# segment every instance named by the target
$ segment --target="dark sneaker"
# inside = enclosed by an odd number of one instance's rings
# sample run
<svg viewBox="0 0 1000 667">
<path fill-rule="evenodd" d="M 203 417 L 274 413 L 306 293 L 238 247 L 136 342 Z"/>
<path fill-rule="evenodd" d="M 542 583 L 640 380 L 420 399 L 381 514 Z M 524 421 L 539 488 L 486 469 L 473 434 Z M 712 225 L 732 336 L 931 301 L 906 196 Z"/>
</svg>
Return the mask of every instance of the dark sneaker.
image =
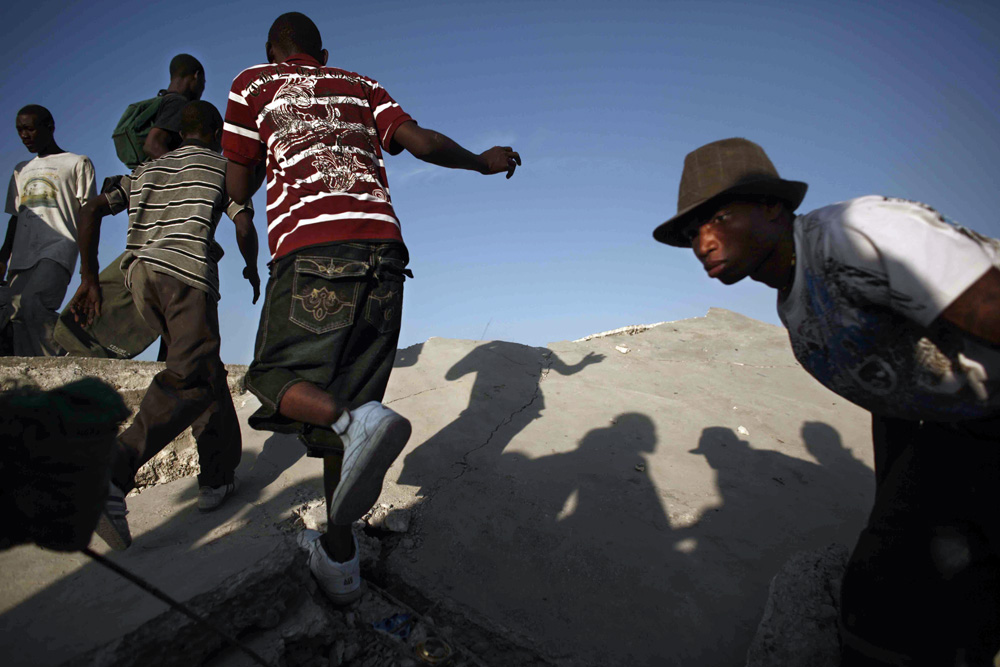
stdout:
<svg viewBox="0 0 1000 667">
<path fill-rule="evenodd" d="M 200 486 L 197 505 L 199 511 L 204 512 L 212 511 L 219 508 L 225 501 L 229 497 L 236 491 L 239 485 L 238 480 L 234 475 L 232 482 L 216 487 L 204 486 Z"/>
<path fill-rule="evenodd" d="M 411 433 L 411 425 L 408 420 L 378 402 L 371 401 L 349 412 L 350 423 L 341 437 L 344 443 L 344 456 L 339 483 L 334 492 L 329 509 L 329 521 L 336 525 L 349 525 L 364 515 L 375 503 L 380 495 L 385 474 L 405 445 Z"/>
<path fill-rule="evenodd" d="M 308 565 L 319 586 L 330 600 L 338 605 L 345 605 L 358 599 L 364 592 L 363 582 L 360 573 L 360 555 L 356 536 L 354 540 L 354 555 L 347 563 L 340 563 L 333 560 L 326 552 L 321 543 L 321 533 L 314 530 L 303 530 L 297 537 L 298 544 L 307 551 Z"/>
<path fill-rule="evenodd" d="M 110 482 L 108 496 L 101 514 L 95 531 L 107 544 L 112 550 L 123 551 L 129 547 L 132 540 L 126 516 L 128 512 L 125 501 L 125 493 L 114 484 Z"/>
</svg>

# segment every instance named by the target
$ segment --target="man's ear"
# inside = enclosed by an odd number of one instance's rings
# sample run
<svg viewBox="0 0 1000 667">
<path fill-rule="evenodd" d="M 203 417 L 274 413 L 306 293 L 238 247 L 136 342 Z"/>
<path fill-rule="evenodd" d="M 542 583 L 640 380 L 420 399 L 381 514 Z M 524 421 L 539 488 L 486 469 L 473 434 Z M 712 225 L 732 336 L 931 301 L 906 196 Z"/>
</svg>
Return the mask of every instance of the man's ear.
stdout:
<svg viewBox="0 0 1000 667">
<path fill-rule="evenodd" d="M 219 127 L 214 134 L 214 136 L 216 143 L 221 145 L 221 141 L 223 134 L 223 128 Z"/>
<path fill-rule="evenodd" d="M 763 202 L 763 208 L 766 218 L 770 222 L 779 220 L 782 218 L 785 206 L 782 202 L 774 199 L 770 199 Z"/>
<path fill-rule="evenodd" d="M 265 49 L 267 61 L 270 63 L 276 63 L 276 60 L 273 54 L 272 46 L 270 41 L 265 42 Z"/>
<path fill-rule="evenodd" d="M 321 57 L 320 59 L 321 63 L 321 65 L 326 65 L 328 61 L 329 54 L 327 50 L 326 49 L 322 49 L 320 53 Z"/>
</svg>

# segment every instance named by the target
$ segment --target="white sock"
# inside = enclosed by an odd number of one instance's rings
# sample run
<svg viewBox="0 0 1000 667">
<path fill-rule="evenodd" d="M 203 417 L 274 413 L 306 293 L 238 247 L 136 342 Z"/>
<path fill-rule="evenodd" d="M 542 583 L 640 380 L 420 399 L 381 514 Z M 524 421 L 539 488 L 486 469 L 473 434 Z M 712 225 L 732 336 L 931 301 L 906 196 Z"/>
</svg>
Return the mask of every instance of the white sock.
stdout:
<svg viewBox="0 0 1000 667">
<path fill-rule="evenodd" d="M 330 425 L 330 428 L 339 435 L 343 435 L 346 431 L 351 421 L 349 411 L 345 409 L 337 420 Z"/>
</svg>

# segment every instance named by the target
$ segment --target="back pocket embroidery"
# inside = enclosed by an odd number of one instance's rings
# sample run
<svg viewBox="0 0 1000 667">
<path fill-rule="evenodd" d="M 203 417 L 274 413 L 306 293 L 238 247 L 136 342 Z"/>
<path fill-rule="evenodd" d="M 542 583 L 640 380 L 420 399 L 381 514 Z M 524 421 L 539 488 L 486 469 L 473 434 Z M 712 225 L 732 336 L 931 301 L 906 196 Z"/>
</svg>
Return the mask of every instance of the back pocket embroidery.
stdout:
<svg viewBox="0 0 1000 667">
<path fill-rule="evenodd" d="M 290 320 L 308 331 L 315 333 L 324 333 L 349 326 L 353 323 L 360 284 L 370 269 L 366 262 L 320 257 L 301 257 L 296 259 L 293 280 Z"/>
</svg>

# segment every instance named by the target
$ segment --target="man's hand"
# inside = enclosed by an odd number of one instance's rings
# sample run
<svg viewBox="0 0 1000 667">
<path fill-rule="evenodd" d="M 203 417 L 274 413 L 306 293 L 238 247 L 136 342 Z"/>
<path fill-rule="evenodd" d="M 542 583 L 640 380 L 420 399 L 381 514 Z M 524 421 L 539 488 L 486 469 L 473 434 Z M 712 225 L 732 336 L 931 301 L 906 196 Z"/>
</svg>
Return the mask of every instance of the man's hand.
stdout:
<svg viewBox="0 0 1000 667">
<path fill-rule="evenodd" d="M 89 327 L 96 318 L 100 316 L 102 296 L 99 283 L 92 279 L 84 279 L 69 304 L 69 309 L 73 313 L 75 321 Z"/>
<path fill-rule="evenodd" d="M 506 172 L 506 179 L 511 178 L 517 166 L 521 165 L 521 159 L 518 153 L 510 147 L 495 146 L 480 154 L 480 156 L 484 163 L 484 167 L 481 171 L 484 175 L 488 175 Z"/>
<path fill-rule="evenodd" d="M 248 266 L 243 269 L 243 277 L 249 281 L 253 291 L 252 304 L 256 304 L 260 294 L 260 280 L 258 272 L 255 267 Z"/>
</svg>

